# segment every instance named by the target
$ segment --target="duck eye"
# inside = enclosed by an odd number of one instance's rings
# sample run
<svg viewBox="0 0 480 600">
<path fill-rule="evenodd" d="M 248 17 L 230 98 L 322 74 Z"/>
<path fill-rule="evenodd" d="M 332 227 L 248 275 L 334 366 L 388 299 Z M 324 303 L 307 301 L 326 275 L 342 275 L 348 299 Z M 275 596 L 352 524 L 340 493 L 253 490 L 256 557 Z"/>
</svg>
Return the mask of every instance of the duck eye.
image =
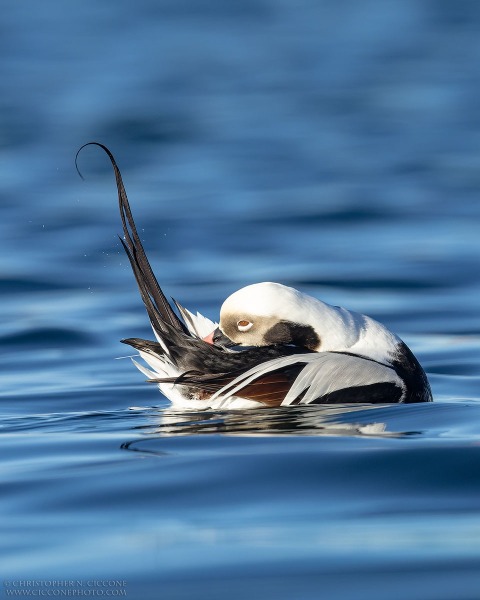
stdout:
<svg viewBox="0 0 480 600">
<path fill-rule="evenodd" d="M 244 332 L 248 331 L 253 325 L 253 323 L 247 320 L 241 320 L 237 322 L 237 326 L 239 331 Z"/>
</svg>

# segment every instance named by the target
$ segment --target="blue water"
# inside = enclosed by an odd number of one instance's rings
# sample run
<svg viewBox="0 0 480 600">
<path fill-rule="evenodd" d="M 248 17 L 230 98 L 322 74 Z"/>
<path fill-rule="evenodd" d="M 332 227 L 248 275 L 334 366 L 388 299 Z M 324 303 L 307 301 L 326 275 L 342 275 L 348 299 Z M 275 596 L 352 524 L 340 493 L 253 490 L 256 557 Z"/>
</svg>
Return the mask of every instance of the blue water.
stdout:
<svg viewBox="0 0 480 600">
<path fill-rule="evenodd" d="M 134 599 L 374 599 L 474 600 L 480 591 L 480 124 L 480 4 L 473 2 L 251 0 L 236 4 L 217 0 L 139 0 L 135 3 L 55 2 L 26 3 L 6 0 L 0 24 L 0 281 L 2 316 L 0 324 L 0 411 L 1 415 L 0 576 L 3 595 L 33 580 L 34 590 L 52 590 L 52 581 L 75 579 L 78 593 L 92 580 L 125 582 L 112 589 Z M 118 340 L 152 335 L 117 233 L 121 230 L 111 167 L 101 151 L 91 146 L 79 156 L 84 182 L 75 173 L 74 155 L 80 145 L 92 139 L 108 144 L 118 160 L 142 238 L 166 294 L 214 319 L 225 296 L 247 283 L 271 279 L 379 319 L 404 338 L 427 370 L 436 401 L 431 405 L 309 407 L 224 413 L 177 413 L 125 358 L 132 351 Z"/>
</svg>

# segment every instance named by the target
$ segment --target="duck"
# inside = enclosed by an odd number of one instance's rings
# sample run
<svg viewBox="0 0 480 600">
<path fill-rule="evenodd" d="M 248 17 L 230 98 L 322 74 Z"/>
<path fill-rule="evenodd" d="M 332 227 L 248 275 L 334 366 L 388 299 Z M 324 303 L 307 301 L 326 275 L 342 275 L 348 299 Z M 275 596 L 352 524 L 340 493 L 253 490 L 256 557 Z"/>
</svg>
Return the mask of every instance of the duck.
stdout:
<svg viewBox="0 0 480 600">
<path fill-rule="evenodd" d="M 409 347 L 385 326 L 368 316 L 329 304 L 286 285 L 274 282 L 252 283 L 234 292 L 222 303 L 218 323 L 189 310 L 175 300 L 170 304 L 157 281 L 138 234 L 119 168 L 111 151 L 100 142 L 89 142 L 79 149 L 75 160 L 78 173 L 77 156 L 86 145 L 98 145 L 109 157 L 115 176 L 123 233 L 120 239 L 129 261 L 156 340 L 133 338 L 120 340 L 139 352 L 131 361 L 172 404 L 173 408 L 193 410 L 266 408 L 315 404 L 388 404 L 432 402 L 432 392 L 425 372 Z"/>
</svg>

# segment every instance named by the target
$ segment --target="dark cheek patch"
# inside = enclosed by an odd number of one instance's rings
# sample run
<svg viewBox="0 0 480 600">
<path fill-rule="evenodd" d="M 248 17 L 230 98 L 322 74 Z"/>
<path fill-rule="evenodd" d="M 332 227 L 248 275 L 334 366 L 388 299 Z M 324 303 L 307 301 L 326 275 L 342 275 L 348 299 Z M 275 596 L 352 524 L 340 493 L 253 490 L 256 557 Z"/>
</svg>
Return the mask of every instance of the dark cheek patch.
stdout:
<svg viewBox="0 0 480 600">
<path fill-rule="evenodd" d="M 265 335 L 264 339 L 267 344 L 292 344 L 312 350 L 316 349 L 320 343 L 320 339 L 312 327 L 308 325 L 303 325 L 296 323 L 285 321 L 281 321 L 272 327 Z"/>
</svg>

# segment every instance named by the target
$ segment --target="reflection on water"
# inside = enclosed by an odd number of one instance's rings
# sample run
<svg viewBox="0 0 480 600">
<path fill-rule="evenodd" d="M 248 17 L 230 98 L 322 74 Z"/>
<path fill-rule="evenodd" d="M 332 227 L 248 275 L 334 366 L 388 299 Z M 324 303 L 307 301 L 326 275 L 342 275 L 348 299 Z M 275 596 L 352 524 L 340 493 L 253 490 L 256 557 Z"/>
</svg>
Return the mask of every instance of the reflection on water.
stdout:
<svg viewBox="0 0 480 600">
<path fill-rule="evenodd" d="M 362 406 L 339 405 L 334 407 L 329 406 L 281 407 L 273 409 L 255 409 L 248 411 L 176 411 L 167 409 L 159 412 L 157 424 L 139 428 L 142 433 L 165 436 L 216 433 L 235 435 L 276 435 L 280 434 L 299 435 L 371 435 L 388 434 L 385 423 L 369 421 L 365 413 L 375 407 L 367 404 Z M 366 422 L 356 422 L 355 414 L 360 414 Z M 336 419 L 337 414 L 349 419 L 340 423 Z"/>
<path fill-rule="evenodd" d="M 420 405 L 326 405 L 283 407 L 272 409 L 255 409 L 247 411 L 179 411 L 168 408 L 158 409 L 133 409 L 144 418 L 144 422 L 130 428 L 141 437 L 124 442 L 122 448 L 139 451 L 144 448 L 151 453 L 157 439 L 160 454 L 163 438 L 204 434 L 219 434 L 244 437 L 291 436 L 385 438 L 406 439 L 418 438 L 426 440 L 438 438 L 452 440 L 471 439 L 480 436 L 480 402 L 422 404 Z"/>
</svg>

